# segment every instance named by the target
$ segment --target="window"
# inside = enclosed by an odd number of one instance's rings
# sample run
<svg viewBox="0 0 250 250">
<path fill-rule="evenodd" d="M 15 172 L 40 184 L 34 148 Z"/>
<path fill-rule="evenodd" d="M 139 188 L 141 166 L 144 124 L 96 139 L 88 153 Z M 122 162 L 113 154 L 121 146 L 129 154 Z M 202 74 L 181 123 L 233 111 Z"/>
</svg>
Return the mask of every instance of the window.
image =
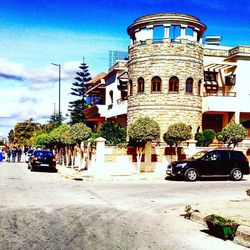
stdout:
<svg viewBox="0 0 250 250">
<path fill-rule="evenodd" d="M 137 92 L 139 93 L 144 92 L 144 80 L 141 76 L 139 79 L 138 77 L 137 86 Z"/>
<path fill-rule="evenodd" d="M 216 93 L 218 92 L 218 88 L 217 75 L 219 73 L 215 72 L 205 71 L 204 74 L 204 79 L 205 83 L 204 86 L 206 90 L 207 93 Z"/>
<path fill-rule="evenodd" d="M 113 90 L 110 90 L 109 92 L 111 103 L 113 103 Z"/>
<path fill-rule="evenodd" d="M 151 81 L 151 92 L 161 92 L 161 78 L 158 76 L 154 76 Z"/>
<path fill-rule="evenodd" d="M 204 80 L 207 81 L 217 81 L 217 75 L 218 73 L 217 72 L 205 71 L 204 74 Z"/>
<path fill-rule="evenodd" d="M 202 95 L 201 94 L 201 85 L 202 81 L 200 80 L 199 79 L 198 86 L 198 96 Z"/>
<path fill-rule="evenodd" d="M 129 85 L 129 94 L 132 95 L 133 93 L 133 84 L 132 80 L 130 80 Z"/>
<path fill-rule="evenodd" d="M 151 92 L 160 92 L 161 90 L 161 82 L 162 82 L 160 77 L 156 76 L 154 76 L 151 81 Z"/>
<path fill-rule="evenodd" d="M 169 92 L 179 92 L 179 81 L 178 77 L 174 76 L 172 76 L 169 81 Z"/>
<path fill-rule="evenodd" d="M 193 92 L 193 77 L 192 79 L 191 77 L 187 79 L 186 82 L 186 93 L 188 93 L 192 94 Z"/>
<path fill-rule="evenodd" d="M 217 160 L 218 157 L 217 156 L 216 152 L 212 151 L 214 152 L 211 152 L 205 155 L 204 158 L 206 161 L 213 161 Z"/>
</svg>

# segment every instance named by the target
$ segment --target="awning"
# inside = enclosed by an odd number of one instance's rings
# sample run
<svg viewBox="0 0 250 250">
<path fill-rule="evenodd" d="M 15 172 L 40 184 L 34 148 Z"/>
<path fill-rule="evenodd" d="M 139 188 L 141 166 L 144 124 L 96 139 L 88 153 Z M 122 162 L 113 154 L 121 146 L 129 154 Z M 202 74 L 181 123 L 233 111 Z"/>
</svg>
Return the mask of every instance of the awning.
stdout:
<svg viewBox="0 0 250 250">
<path fill-rule="evenodd" d="M 222 70 L 224 70 L 225 72 L 225 70 L 233 68 L 237 66 L 236 63 L 222 63 L 218 64 L 216 63 L 212 63 L 204 66 L 204 71 L 209 71 L 218 72 Z"/>
<path fill-rule="evenodd" d="M 89 94 L 93 92 L 97 93 L 98 92 L 105 90 L 105 84 L 101 82 L 101 83 L 98 84 L 92 87 L 86 91 L 86 94 Z"/>
</svg>

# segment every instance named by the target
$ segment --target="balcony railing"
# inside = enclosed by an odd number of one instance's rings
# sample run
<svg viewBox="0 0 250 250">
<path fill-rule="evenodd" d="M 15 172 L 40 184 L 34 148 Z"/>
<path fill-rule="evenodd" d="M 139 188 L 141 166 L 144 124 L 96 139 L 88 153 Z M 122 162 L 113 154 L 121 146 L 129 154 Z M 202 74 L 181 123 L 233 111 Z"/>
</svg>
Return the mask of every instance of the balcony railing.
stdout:
<svg viewBox="0 0 250 250">
<path fill-rule="evenodd" d="M 236 92 L 224 92 L 226 93 L 220 92 L 204 92 L 203 95 L 204 97 L 209 96 L 217 96 L 232 97 L 236 97 Z"/>
<path fill-rule="evenodd" d="M 153 38 L 153 43 L 163 43 L 163 39 L 161 38 L 155 38 L 154 40 Z"/>
</svg>

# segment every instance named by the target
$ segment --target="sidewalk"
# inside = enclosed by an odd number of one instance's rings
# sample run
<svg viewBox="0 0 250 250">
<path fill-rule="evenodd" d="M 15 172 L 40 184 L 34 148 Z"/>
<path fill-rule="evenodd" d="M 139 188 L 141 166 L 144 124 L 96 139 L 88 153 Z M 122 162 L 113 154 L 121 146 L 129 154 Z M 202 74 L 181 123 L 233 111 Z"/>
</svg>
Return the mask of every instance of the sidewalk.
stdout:
<svg viewBox="0 0 250 250">
<path fill-rule="evenodd" d="M 120 172 L 115 173 L 99 172 L 101 173 L 90 171 L 91 170 L 86 170 L 78 172 L 78 171 L 72 168 L 58 165 L 57 166 L 58 171 L 63 177 L 75 180 L 94 181 L 94 180 L 113 181 L 125 180 L 129 181 L 138 180 L 164 180 L 165 176 L 164 177 L 164 173 L 160 172 L 140 173 L 136 173 Z"/>
<path fill-rule="evenodd" d="M 250 248 L 250 199 L 246 193 L 246 198 L 242 199 L 234 200 L 225 200 L 207 203 L 196 204 L 192 206 L 192 209 L 196 209 L 200 212 L 193 212 L 190 219 L 196 222 L 206 225 L 205 221 L 203 219 L 206 215 L 213 214 L 217 214 L 222 216 L 229 217 L 237 221 L 240 225 L 237 230 L 234 242 L 240 245 Z M 63 177 L 75 180 L 94 181 L 94 180 L 111 181 L 118 181 L 153 180 L 164 180 L 164 174 L 160 172 L 144 173 L 117 173 L 113 174 L 103 173 L 99 173 L 88 171 L 83 171 L 79 172 L 74 169 L 58 165 L 58 171 Z"/>
<path fill-rule="evenodd" d="M 234 242 L 240 245 L 250 248 L 250 199 L 246 194 L 246 198 L 242 199 L 232 200 L 225 200 L 207 203 L 196 204 L 192 206 L 192 209 L 196 209 L 200 212 L 193 212 L 190 219 L 194 221 L 202 224 L 206 226 L 206 222 L 202 219 L 206 216 L 210 214 L 215 214 L 223 216 L 227 218 L 230 218 L 238 222 L 240 225 L 237 230 L 236 235 L 234 239 Z"/>
</svg>

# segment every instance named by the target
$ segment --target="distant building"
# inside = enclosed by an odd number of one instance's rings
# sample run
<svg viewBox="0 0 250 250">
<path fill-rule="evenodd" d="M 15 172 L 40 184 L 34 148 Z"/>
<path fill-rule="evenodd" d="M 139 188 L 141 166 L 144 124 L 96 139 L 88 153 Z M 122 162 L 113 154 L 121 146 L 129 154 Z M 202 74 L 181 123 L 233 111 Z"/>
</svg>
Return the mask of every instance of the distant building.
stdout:
<svg viewBox="0 0 250 250">
<path fill-rule="evenodd" d="M 140 116 L 148 115 L 157 121 L 160 125 L 162 134 L 166 132 L 169 125 L 181 121 L 191 126 L 193 135 L 198 131 L 210 128 L 218 132 L 231 122 L 242 123 L 248 130 L 248 138 L 250 143 L 250 82 L 248 78 L 248 71 L 250 67 L 250 46 L 225 47 L 220 45 L 221 36 L 206 36 L 204 44 L 203 39 L 206 27 L 200 20 L 193 16 L 181 14 L 166 13 L 144 16 L 134 21 L 127 29 L 131 41 L 128 52 L 128 60 L 117 61 L 105 76 L 98 80 L 87 92 L 90 96 L 94 90 L 96 96 L 105 94 L 105 102 L 99 105 L 94 105 L 89 109 L 96 109 L 96 121 L 92 112 L 92 120 L 98 127 L 102 121 L 111 120 L 119 123 L 125 127 Z M 90 111 L 85 109 L 84 114 Z"/>
<path fill-rule="evenodd" d="M 109 68 L 110 68 L 119 60 L 127 60 L 128 56 L 128 52 L 120 51 L 116 51 L 110 50 L 109 53 Z"/>
</svg>

